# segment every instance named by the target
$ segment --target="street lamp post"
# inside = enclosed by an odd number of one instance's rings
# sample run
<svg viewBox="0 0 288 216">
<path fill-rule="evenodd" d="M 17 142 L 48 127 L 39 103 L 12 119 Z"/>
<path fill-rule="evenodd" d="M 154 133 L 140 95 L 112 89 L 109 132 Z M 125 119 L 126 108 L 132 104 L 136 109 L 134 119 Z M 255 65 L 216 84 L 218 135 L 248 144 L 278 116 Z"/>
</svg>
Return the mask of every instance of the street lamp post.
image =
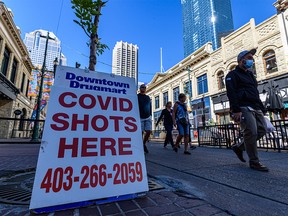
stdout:
<svg viewBox="0 0 288 216">
<path fill-rule="evenodd" d="M 43 85 L 44 75 L 46 64 L 46 60 L 47 50 L 49 38 L 49 31 L 47 34 L 45 47 L 44 58 L 42 67 L 41 72 L 41 79 L 39 88 L 39 92 L 37 100 L 37 105 L 36 116 L 35 123 L 33 129 L 32 140 L 30 141 L 39 141 L 39 121 L 41 109 L 42 93 L 43 89 Z"/>
<path fill-rule="evenodd" d="M 187 69 L 188 73 L 188 77 L 189 87 L 189 97 L 190 99 L 189 104 L 192 98 L 192 89 L 190 75 L 191 71 L 189 66 Z"/>
<path fill-rule="evenodd" d="M 203 109 L 202 114 L 202 122 L 204 128 L 206 126 L 205 121 L 205 107 L 204 94 L 203 97 L 201 99 L 203 108 L 201 109 Z"/>
</svg>

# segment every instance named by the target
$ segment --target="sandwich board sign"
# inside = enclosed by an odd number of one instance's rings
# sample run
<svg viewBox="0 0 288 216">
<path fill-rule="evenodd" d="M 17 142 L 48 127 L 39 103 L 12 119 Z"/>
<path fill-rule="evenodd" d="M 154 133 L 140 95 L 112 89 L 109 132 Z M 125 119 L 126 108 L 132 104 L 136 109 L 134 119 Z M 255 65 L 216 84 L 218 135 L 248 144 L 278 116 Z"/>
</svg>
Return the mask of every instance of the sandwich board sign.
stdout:
<svg viewBox="0 0 288 216">
<path fill-rule="evenodd" d="M 50 100 L 42 138 L 30 205 L 30 209 L 38 209 L 87 201 L 143 192 L 148 190 L 148 185 L 145 160 L 143 150 L 140 119 L 135 84 L 135 80 L 131 78 L 67 67 L 58 66 L 54 85 L 51 90 Z"/>
</svg>

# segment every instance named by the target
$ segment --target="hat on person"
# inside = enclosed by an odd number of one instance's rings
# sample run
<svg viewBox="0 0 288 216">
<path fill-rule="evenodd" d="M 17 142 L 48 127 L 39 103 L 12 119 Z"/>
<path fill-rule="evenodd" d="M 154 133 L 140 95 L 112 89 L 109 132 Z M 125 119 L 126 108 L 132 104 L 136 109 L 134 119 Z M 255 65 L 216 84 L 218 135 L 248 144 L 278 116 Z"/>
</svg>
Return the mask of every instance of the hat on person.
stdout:
<svg viewBox="0 0 288 216">
<path fill-rule="evenodd" d="M 239 53 L 237 58 L 237 62 L 238 62 L 246 55 L 250 53 L 253 55 L 256 53 L 256 49 L 250 49 L 252 50 L 247 51 L 249 50 L 245 50 Z"/>
<path fill-rule="evenodd" d="M 145 84 L 141 84 L 140 87 L 141 88 L 146 88 L 146 85 Z"/>
</svg>

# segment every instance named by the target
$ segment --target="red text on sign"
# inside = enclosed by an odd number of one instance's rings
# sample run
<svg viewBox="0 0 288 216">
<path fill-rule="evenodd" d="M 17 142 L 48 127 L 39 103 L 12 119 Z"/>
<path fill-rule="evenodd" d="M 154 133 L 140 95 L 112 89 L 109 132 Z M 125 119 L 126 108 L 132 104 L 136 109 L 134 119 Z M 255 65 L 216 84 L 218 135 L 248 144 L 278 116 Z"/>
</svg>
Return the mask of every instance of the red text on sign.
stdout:
<svg viewBox="0 0 288 216">
<path fill-rule="evenodd" d="M 131 144 L 131 138 L 120 138 L 116 139 L 110 138 L 81 138 L 79 143 L 79 138 L 74 138 L 72 139 L 72 143 L 67 143 L 67 139 L 65 138 L 60 138 L 59 144 L 58 157 L 59 158 L 63 158 L 71 155 L 71 157 L 85 157 L 102 156 L 113 155 L 111 156 L 122 155 L 132 155 Z M 78 152 L 78 148 L 80 144 L 81 146 L 81 152 Z"/>
</svg>

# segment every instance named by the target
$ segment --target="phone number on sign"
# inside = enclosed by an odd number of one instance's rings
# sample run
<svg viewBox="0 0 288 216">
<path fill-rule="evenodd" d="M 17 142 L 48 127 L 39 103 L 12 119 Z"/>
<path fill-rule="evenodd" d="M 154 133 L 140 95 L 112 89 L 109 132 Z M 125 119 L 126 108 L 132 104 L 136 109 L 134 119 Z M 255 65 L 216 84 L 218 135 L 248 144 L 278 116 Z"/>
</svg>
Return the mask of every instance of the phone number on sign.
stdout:
<svg viewBox="0 0 288 216">
<path fill-rule="evenodd" d="M 45 190 L 46 193 L 50 193 L 51 188 L 54 193 L 61 191 L 62 189 L 66 191 L 70 190 L 75 182 L 80 182 L 80 189 L 89 188 L 94 188 L 98 186 L 104 187 L 108 180 L 112 179 L 114 185 L 121 184 L 131 183 L 136 182 L 141 182 L 143 179 L 142 166 L 140 162 L 134 163 L 127 163 L 117 164 L 119 163 L 113 165 L 113 172 L 107 174 L 107 168 L 105 164 L 88 166 L 83 166 L 81 169 L 81 176 L 73 176 L 73 167 L 69 166 L 65 168 L 58 167 L 54 169 L 50 168 L 47 171 L 41 183 L 40 188 Z"/>
</svg>

